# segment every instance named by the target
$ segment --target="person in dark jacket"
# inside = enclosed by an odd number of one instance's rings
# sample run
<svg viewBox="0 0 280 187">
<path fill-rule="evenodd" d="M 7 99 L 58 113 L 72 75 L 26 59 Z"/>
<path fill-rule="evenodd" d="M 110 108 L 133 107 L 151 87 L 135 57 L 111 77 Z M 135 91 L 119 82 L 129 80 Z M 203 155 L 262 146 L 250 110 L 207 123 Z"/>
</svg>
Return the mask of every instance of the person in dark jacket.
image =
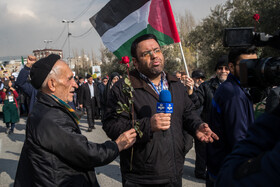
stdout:
<svg viewBox="0 0 280 187">
<path fill-rule="evenodd" d="M 78 86 L 79 87 L 75 90 L 76 94 L 76 101 L 75 105 L 76 103 L 76 108 L 79 108 L 80 103 L 79 102 L 80 98 L 80 94 L 82 86 L 84 83 L 84 78 L 83 77 L 79 77 L 77 82 L 76 82 Z"/>
<path fill-rule="evenodd" d="M 110 76 L 110 77 L 105 88 L 103 95 L 103 103 L 107 103 L 107 99 L 111 89 L 116 82 L 120 79 L 120 76 L 118 72 L 113 72 Z"/>
<path fill-rule="evenodd" d="M 274 108 L 270 113 L 266 113 L 258 118 L 255 124 L 248 130 L 246 138 L 238 143 L 234 148 L 232 152 L 225 160 L 220 171 L 216 184 L 217 187 L 232 186 L 232 187 L 249 186 L 280 186 L 280 156 L 280 140 L 279 136 L 280 126 L 280 106 L 278 103 L 278 107 Z"/>
<path fill-rule="evenodd" d="M 224 158 L 231 152 L 234 145 L 239 141 L 245 138 L 248 129 L 254 122 L 254 114 L 252 98 L 251 97 L 247 90 L 243 88 L 240 84 L 239 77 L 240 77 L 239 66 L 240 61 L 244 59 L 256 59 L 257 57 L 255 47 L 251 47 L 249 48 L 233 48 L 229 53 L 229 61 L 228 65 L 230 70 L 230 74 L 228 76 L 226 81 L 222 84 L 219 87 L 216 91 L 214 97 L 212 101 L 212 107 L 209 125 L 214 132 L 220 137 L 219 141 L 212 144 L 207 144 L 207 172 L 208 176 L 206 183 L 207 186 L 213 186 Z"/>
<path fill-rule="evenodd" d="M 79 98 L 80 108 L 86 108 L 87 116 L 88 128 L 88 132 L 91 132 L 93 128 L 94 130 L 95 128 L 95 117 L 96 111 L 95 113 L 96 108 L 100 108 L 99 89 L 98 91 L 97 83 L 94 83 L 91 75 L 87 75 L 87 83 L 83 84 L 81 88 Z"/>
<path fill-rule="evenodd" d="M 103 77 L 102 80 L 102 81 L 98 86 L 99 91 L 99 95 L 101 108 L 100 114 L 101 112 L 101 118 L 103 118 L 104 111 L 105 107 L 104 96 L 105 89 L 108 82 L 108 78 L 107 77 Z"/>
<path fill-rule="evenodd" d="M 198 69 L 192 72 L 192 78 L 194 82 L 194 87 L 197 88 L 204 82 L 205 76 L 203 71 L 199 69 Z"/>
<path fill-rule="evenodd" d="M 184 85 L 175 77 L 164 72 L 164 57 L 162 53 L 156 37 L 150 33 L 137 38 L 132 44 L 131 50 L 132 58 L 135 69 L 130 72 L 130 77 L 131 85 L 134 89 L 133 95 L 134 107 L 134 117 L 143 134 L 142 138 L 138 137 L 133 149 L 129 149 L 120 153 L 120 162 L 123 186 L 144 186 L 148 185 L 167 186 L 182 186 L 182 176 L 185 157 L 184 152 L 184 147 L 183 129 L 187 130 L 191 134 L 198 137 L 202 141 L 211 142 L 218 137 L 211 130 L 193 111 L 194 107 L 186 92 Z M 111 89 L 106 106 L 106 110 L 103 121 L 103 129 L 110 138 L 114 140 L 123 132 L 132 127 L 132 122 L 129 114 L 125 112 L 117 113 L 116 109 L 119 109 L 119 103 L 125 104 L 129 106 L 128 100 L 123 91 L 124 79 L 120 79 Z M 162 113 L 156 113 L 156 106 L 159 101 L 159 94 L 163 90 L 169 90 L 172 96 L 172 100 L 174 107 L 172 114 Z"/>
<path fill-rule="evenodd" d="M 98 187 L 99 185 L 95 173 L 94 167 L 106 165 L 112 161 L 118 156 L 120 151 L 129 147 L 136 141 L 136 133 L 134 129 L 130 129 L 122 134 L 114 141 L 108 141 L 102 144 L 93 143 L 88 141 L 86 137 L 82 135 L 79 126 L 79 119 L 74 110 L 66 103 L 72 102 L 73 98 L 74 90 L 77 86 L 73 78 L 73 74 L 71 70 L 65 62 L 61 60 L 59 55 L 52 54 L 47 57 L 39 60 L 32 66 L 31 73 L 31 82 L 34 88 L 38 89 L 37 100 L 34 105 L 34 107 L 27 120 L 26 137 L 22 150 L 16 174 L 14 187 L 45 186 L 87 186 Z"/>
<path fill-rule="evenodd" d="M 37 90 L 32 86 L 28 80 L 28 77 L 30 73 L 30 70 L 32 66 L 36 61 L 36 57 L 31 55 L 29 55 L 27 59 L 27 63 L 26 64 L 20 72 L 15 83 L 17 87 L 18 86 L 30 99 L 29 106 L 28 110 L 30 114 L 31 113 L 33 108 L 34 103 L 36 100 Z"/>
<path fill-rule="evenodd" d="M 210 122 L 210 118 L 212 105 L 212 100 L 216 91 L 220 84 L 224 82 L 226 80 L 229 73 L 230 72 L 228 66 L 228 55 L 224 55 L 219 58 L 215 67 L 215 71 L 216 77 L 212 78 L 208 81 L 204 82 L 194 91 L 194 81 L 192 81 L 189 77 L 187 80 L 189 86 L 188 88 L 188 92 L 191 99 L 195 105 L 196 109 L 200 109 L 202 106 L 201 118 L 204 122 L 208 123 Z M 196 178 L 200 178 L 205 179 L 206 177 L 206 144 L 195 139 L 195 150 L 196 154 L 195 167 L 195 174 Z"/>
</svg>

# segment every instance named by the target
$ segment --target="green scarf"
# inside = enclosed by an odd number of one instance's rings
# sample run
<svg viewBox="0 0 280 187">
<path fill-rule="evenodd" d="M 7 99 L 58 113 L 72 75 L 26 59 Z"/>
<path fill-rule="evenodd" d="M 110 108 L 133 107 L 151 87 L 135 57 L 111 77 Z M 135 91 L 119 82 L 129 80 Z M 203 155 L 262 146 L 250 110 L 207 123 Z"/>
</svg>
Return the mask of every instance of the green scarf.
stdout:
<svg viewBox="0 0 280 187">
<path fill-rule="evenodd" d="M 60 99 L 54 95 L 52 94 L 49 95 L 59 104 L 63 107 L 67 109 L 70 113 L 71 115 L 75 120 L 78 125 L 80 120 L 80 119 L 76 113 L 76 111 L 65 102 Z"/>
</svg>

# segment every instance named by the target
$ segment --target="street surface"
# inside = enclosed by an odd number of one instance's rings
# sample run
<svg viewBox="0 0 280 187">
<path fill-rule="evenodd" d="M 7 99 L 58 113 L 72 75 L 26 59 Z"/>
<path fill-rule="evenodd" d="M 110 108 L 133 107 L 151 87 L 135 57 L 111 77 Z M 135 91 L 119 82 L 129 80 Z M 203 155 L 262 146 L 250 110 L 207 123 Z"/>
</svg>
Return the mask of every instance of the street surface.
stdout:
<svg viewBox="0 0 280 187">
<path fill-rule="evenodd" d="M 21 117 L 20 122 L 16 124 L 14 134 L 9 135 L 5 134 L 6 127 L 2 120 L 1 116 L 0 129 L 0 187 L 12 187 L 14 181 L 19 158 L 25 137 L 25 131 L 26 117 Z M 106 166 L 96 168 L 96 172 L 97 178 L 101 187 L 121 187 L 121 177 L 119 165 L 119 157 L 114 161 Z M 193 147 L 186 157 L 185 161 L 183 179 L 183 187 L 205 187 L 205 181 L 194 178 L 194 163 L 195 153 Z M 86 116 L 83 116 L 81 120 L 80 127 L 83 135 L 84 135 L 91 141 L 97 143 L 102 143 L 109 139 L 108 138 L 102 128 L 100 120 L 96 120 L 96 128 L 91 132 L 86 132 L 87 128 Z"/>
</svg>

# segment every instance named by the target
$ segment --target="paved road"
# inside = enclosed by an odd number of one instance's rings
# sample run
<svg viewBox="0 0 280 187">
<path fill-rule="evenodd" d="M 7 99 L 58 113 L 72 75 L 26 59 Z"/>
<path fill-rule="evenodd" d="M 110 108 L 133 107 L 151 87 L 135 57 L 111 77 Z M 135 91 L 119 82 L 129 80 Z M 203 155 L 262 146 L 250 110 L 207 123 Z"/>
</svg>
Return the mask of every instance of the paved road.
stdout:
<svg viewBox="0 0 280 187">
<path fill-rule="evenodd" d="M 13 186 L 16 171 L 19 158 L 25 137 L 25 130 L 26 118 L 21 118 L 19 123 L 16 126 L 14 134 L 9 135 L 5 134 L 5 125 L 1 120 L 0 125 L 0 187 L 6 187 Z M 96 168 L 97 177 L 101 187 L 121 187 L 121 178 L 119 164 L 119 158 L 108 165 L 103 167 Z M 187 155 L 185 160 L 183 180 L 183 186 L 194 187 L 204 187 L 205 185 L 203 180 L 199 180 L 194 177 L 194 158 L 195 154 L 192 148 Z M 108 138 L 102 129 L 100 120 L 97 120 L 96 128 L 92 133 L 86 132 L 87 128 L 86 117 L 84 116 L 81 120 L 80 126 L 83 134 L 91 141 L 98 143 L 102 143 L 108 139 Z"/>
</svg>

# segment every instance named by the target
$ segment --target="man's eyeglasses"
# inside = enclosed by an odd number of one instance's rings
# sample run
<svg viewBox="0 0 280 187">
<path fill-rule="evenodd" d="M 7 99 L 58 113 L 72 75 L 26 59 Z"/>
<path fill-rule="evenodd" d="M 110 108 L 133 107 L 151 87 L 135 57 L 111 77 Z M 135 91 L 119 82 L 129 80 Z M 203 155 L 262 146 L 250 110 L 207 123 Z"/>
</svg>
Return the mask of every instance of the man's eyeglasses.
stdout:
<svg viewBox="0 0 280 187">
<path fill-rule="evenodd" d="M 141 56 L 142 57 L 146 58 L 150 58 L 152 55 L 156 54 L 157 55 L 161 53 L 161 50 L 158 48 L 156 48 L 156 49 L 148 51 L 143 52 Z"/>
<path fill-rule="evenodd" d="M 223 69 L 227 71 L 230 69 L 226 66 L 221 66 L 216 69 L 220 70 L 224 70 Z"/>
</svg>

